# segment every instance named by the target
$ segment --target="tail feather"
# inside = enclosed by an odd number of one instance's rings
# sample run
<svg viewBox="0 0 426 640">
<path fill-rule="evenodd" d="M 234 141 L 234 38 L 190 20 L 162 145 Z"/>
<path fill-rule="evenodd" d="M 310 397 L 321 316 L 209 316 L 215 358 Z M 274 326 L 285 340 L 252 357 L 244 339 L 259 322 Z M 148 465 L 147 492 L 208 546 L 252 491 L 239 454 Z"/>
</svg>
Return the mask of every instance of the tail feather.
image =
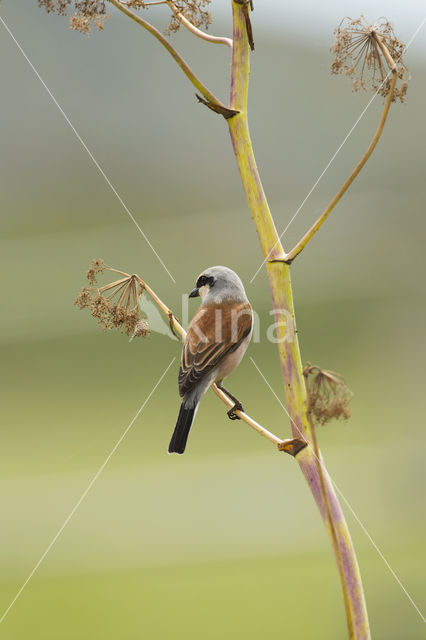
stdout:
<svg viewBox="0 0 426 640">
<path fill-rule="evenodd" d="M 174 431 L 169 445 L 168 452 L 171 453 L 175 452 L 181 455 L 185 450 L 187 441 L 194 417 L 196 411 L 196 407 L 192 408 L 185 408 L 182 402 Z"/>
</svg>

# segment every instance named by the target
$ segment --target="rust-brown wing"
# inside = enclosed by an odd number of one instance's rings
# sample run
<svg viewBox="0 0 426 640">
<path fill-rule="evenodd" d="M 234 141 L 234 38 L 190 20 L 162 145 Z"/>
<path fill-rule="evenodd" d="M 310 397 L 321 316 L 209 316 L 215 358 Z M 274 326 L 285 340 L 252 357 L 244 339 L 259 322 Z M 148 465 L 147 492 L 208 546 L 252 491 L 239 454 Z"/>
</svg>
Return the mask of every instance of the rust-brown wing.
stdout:
<svg viewBox="0 0 426 640">
<path fill-rule="evenodd" d="M 252 311 L 249 303 L 207 305 L 201 306 L 192 319 L 185 341 L 182 353 L 178 382 L 180 395 L 182 396 L 193 389 L 196 384 L 216 367 L 226 355 L 237 349 L 241 343 L 250 333 L 252 326 Z"/>
</svg>

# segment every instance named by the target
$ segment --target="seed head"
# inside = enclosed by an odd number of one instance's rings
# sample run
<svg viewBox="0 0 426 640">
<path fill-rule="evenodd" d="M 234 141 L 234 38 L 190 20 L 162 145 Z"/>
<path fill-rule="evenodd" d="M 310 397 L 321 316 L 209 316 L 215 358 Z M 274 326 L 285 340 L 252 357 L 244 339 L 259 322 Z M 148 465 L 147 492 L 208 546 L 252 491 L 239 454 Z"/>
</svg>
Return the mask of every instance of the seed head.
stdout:
<svg viewBox="0 0 426 640">
<path fill-rule="evenodd" d="M 370 88 L 386 98 L 390 90 L 391 82 L 389 62 L 379 44 L 379 39 L 396 65 L 396 71 L 399 79 L 403 81 L 401 85 L 395 88 L 392 100 L 400 99 L 403 103 L 408 87 L 409 73 L 401 58 L 407 47 L 395 36 L 392 26 L 385 18 L 381 18 L 373 25 L 369 25 L 363 16 L 357 19 L 345 18 L 334 31 L 336 39 L 330 50 L 336 55 L 330 69 L 333 74 L 344 74 L 353 78 L 353 91 Z"/>
<path fill-rule="evenodd" d="M 86 277 L 93 286 L 97 281 L 96 278 L 97 274 L 102 273 L 107 267 L 102 259 L 98 258 L 93 260 L 91 265 L 89 269 L 86 273 Z"/>
<path fill-rule="evenodd" d="M 211 14 L 206 8 L 212 0 L 175 0 L 173 3 L 177 10 L 192 23 L 195 27 L 203 27 L 207 30 L 212 21 Z M 165 34 L 168 35 L 179 30 L 181 23 L 177 17 L 173 14 L 170 22 L 165 30 Z"/>
<path fill-rule="evenodd" d="M 131 8 L 138 9 L 143 8 L 147 8 L 146 5 L 146 3 L 142 0 L 128 0 L 127 2 L 127 6 Z"/>
<path fill-rule="evenodd" d="M 92 295 L 89 289 L 83 287 L 79 293 L 76 299 L 74 304 L 75 304 L 81 309 L 89 307 L 92 301 Z"/>
<path fill-rule="evenodd" d="M 93 25 L 102 31 L 106 19 L 110 17 L 106 12 L 105 0 L 38 0 L 38 5 L 45 8 L 48 13 L 56 13 L 60 15 L 67 15 L 68 9 L 71 5 L 75 9 L 70 19 L 70 27 L 75 30 L 79 31 L 83 33 L 89 34 Z"/>
<path fill-rule="evenodd" d="M 146 319 L 141 319 L 136 323 L 132 336 L 132 338 L 141 336 L 144 337 L 148 336 L 150 333 L 150 331 L 148 323 Z"/>
<path fill-rule="evenodd" d="M 333 372 L 321 369 L 308 363 L 304 370 L 304 374 L 306 382 L 309 404 L 309 411 L 314 420 L 319 424 L 324 425 L 334 418 L 347 420 L 350 416 L 349 403 L 352 397 L 352 393 L 346 385 L 343 379 L 337 374 Z"/>
<path fill-rule="evenodd" d="M 130 337 L 150 335 L 147 320 L 142 319 L 138 303 L 139 298 L 143 291 L 143 286 L 137 276 L 133 275 L 125 276 L 118 280 L 99 288 L 93 286 L 88 288 L 83 287 L 76 298 L 75 303 L 80 309 L 89 308 L 92 316 L 96 319 L 104 332 L 115 327 Z M 96 275 L 106 270 L 115 271 L 100 259 L 96 259 L 92 263 L 91 267 L 87 272 L 87 276 L 91 284 L 96 283 Z"/>
</svg>

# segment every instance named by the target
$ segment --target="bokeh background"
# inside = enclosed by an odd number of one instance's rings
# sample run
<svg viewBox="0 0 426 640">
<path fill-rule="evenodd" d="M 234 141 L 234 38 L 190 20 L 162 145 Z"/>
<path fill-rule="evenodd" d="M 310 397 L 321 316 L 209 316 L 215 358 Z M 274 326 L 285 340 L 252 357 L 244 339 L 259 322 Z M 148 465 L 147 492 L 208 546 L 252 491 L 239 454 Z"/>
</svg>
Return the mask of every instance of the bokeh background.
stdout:
<svg viewBox="0 0 426 640">
<path fill-rule="evenodd" d="M 0 253 L 2 281 L 1 346 L 2 378 L 0 472 L 2 526 L 0 532 L 0 610 L 4 611 L 173 357 L 177 359 L 1 626 L 2 639 L 152 639 L 275 638 L 339 640 L 347 635 L 337 572 L 324 528 L 298 466 L 241 423 L 227 421 L 223 406 L 210 394 L 203 401 L 184 457 L 166 455 L 179 404 L 176 383 L 180 345 L 161 333 L 131 342 L 122 334 L 102 334 L 91 317 L 72 305 L 91 258 L 100 257 L 118 268 L 139 273 L 179 315 L 183 297 L 203 267 L 224 263 L 240 273 L 259 316 L 261 341 L 248 350 L 278 394 L 284 396 L 276 347 L 264 338 L 270 322 L 270 301 L 265 269 L 248 284 L 263 259 L 243 195 L 224 122 L 195 102 L 193 88 L 158 44 L 133 23 L 114 13 L 103 32 L 86 37 L 70 30 L 66 19 L 47 15 L 34 0 L 3 1 L 0 13 L 176 279 L 173 283 L 124 210 L 5 29 L 0 23 L 2 204 Z M 406 59 L 412 75 L 407 102 L 393 107 L 384 136 L 363 174 L 292 269 L 302 358 L 342 373 L 354 393 L 351 421 L 322 428 L 320 440 L 332 477 L 420 609 L 424 608 L 425 364 L 425 172 L 426 26 L 410 47 Z M 256 155 L 278 228 L 282 231 L 369 100 L 368 94 L 352 94 L 349 79 L 329 76 L 331 33 L 344 15 L 388 16 L 406 42 L 425 16 L 420 2 L 370 2 L 353 2 L 254 3 L 255 52 L 252 57 L 250 120 Z M 344 507 L 360 560 L 374 639 L 423 639 L 423 621 L 351 513 Z M 375 100 L 285 235 L 285 246 L 289 249 L 323 208 L 361 155 L 377 123 L 382 100 Z M 228 383 L 252 415 L 284 438 L 290 433 L 284 412 L 247 357 Z M 227 99 L 230 52 L 179 33 L 173 39 L 216 94 Z M 230 33 L 230 2 L 215 0 L 213 33 Z"/>
</svg>

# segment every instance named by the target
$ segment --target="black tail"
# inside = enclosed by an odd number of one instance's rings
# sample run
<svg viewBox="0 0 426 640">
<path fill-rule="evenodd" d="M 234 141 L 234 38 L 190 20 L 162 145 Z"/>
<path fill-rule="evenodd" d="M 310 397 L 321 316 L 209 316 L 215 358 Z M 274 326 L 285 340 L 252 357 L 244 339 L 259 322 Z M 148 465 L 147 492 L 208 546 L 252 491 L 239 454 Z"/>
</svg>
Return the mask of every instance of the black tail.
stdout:
<svg viewBox="0 0 426 640">
<path fill-rule="evenodd" d="M 168 452 L 171 453 L 175 452 L 181 455 L 185 450 L 188 437 L 195 414 L 196 408 L 185 408 L 182 402 L 174 431 L 169 445 Z"/>
</svg>

